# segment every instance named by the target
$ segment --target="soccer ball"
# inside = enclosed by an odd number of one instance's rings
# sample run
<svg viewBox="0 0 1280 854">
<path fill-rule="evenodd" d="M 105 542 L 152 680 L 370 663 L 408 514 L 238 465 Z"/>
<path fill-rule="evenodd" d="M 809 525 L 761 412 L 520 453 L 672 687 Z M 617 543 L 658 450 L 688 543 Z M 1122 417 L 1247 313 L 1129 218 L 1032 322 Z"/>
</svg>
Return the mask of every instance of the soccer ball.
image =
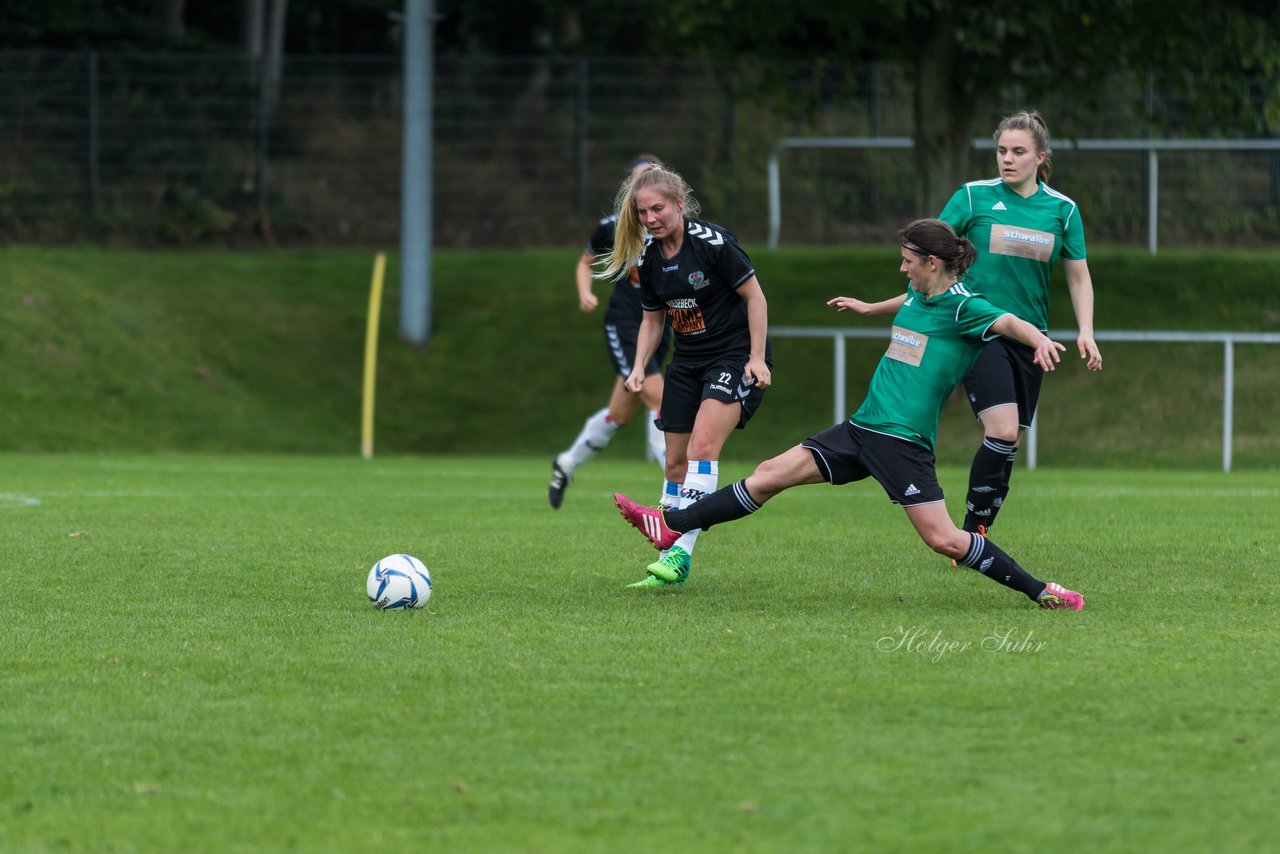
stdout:
<svg viewBox="0 0 1280 854">
<path fill-rule="evenodd" d="M 432 584 L 429 572 L 423 563 L 415 557 L 405 554 L 395 554 L 383 558 L 372 567 L 367 577 L 367 595 L 374 607 L 384 610 L 424 607 L 432 593 Z"/>
</svg>

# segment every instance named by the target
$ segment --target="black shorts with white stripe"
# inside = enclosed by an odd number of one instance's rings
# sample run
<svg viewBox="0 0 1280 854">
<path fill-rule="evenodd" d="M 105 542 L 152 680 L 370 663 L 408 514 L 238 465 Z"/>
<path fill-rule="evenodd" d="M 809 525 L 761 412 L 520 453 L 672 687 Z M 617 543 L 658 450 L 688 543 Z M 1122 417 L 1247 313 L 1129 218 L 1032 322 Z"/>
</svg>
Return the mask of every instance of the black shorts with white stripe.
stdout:
<svg viewBox="0 0 1280 854">
<path fill-rule="evenodd" d="M 892 503 L 908 506 L 943 501 L 943 493 L 936 475 L 935 454 L 922 446 L 905 439 L 865 429 L 846 420 L 802 442 L 801 446 L 810 451 L 825 480 L 836 486 L 872 477 L 882 486 Z"/>
</svg>

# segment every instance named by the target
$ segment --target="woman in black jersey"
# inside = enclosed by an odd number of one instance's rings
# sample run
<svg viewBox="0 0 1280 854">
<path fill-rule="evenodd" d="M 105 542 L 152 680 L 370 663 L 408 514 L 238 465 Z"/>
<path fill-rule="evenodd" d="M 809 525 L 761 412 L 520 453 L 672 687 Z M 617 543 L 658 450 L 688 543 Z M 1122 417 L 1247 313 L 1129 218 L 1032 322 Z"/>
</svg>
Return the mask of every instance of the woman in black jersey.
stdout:
<svg viewBox="0 0 1280 854">
<path fill-rule="evenodd" d="M 663 505 L 683 509 L 718 487 L 718 460 L 725 442 L 734 429 L 743 428 L 759 406 L 764 391 L 771 383 L 771 352 L 767 338 L 767 302 L 748 257 L 728 229 L 698 217 L 699 205 L 680 174 L 655 164 L 637 171 L 621 186 L 615 207 L 618 218 L 613 248 L 596 277 L 617 280 L 639 256 L 641 306 L 645 312 L 637 339 L 635 361 L 625 386 L 638 394 L 646 384 L 646 369 L 669 319 L 675 338 L 674 356 L 667 368 L 659 425 L 666 437 L 666 481 Z M 649 569 L 647 577 L 631 587 L 661 587 L 685 582 L 698 530 L 684 532 Z"/>
<path fill-rule="evenodd" d="M 614 285 L 605 312 L 603 327 L 606 345 L 616 376 L 607 406 L 589 416 L 571 446 L 553 459 L 548 498 L 551 508 L 559 509 L 577 468 L 604 449 L 618 430 L 625 426 L 641 411 L 642 404 L 652 414 L 647 420 L 649 454 L 661 463 L 665 453 L 663 436 L 655 424 L 664 390 L 660 366 L 670 343 L 669 331 L 664 333 L 658 351 L 646 364 L 647 380 L 639 392 L 632 392 L 624 384 L 634 365 L 636 340 L 643 313 L 640 306 L 638 269 L 632 264 L 627 276 L 618 278 Z M 591 264 L 612 250 L 617 221 L 616 214 L 603 218 L 598 224 L 576 266 L 575 280 L 580 310 L 592 313 L 600 303 L 592 290 Z M 661 161 L 653 155 L 641 154 L 634 160 L 628 175 Z"/>
</svg>

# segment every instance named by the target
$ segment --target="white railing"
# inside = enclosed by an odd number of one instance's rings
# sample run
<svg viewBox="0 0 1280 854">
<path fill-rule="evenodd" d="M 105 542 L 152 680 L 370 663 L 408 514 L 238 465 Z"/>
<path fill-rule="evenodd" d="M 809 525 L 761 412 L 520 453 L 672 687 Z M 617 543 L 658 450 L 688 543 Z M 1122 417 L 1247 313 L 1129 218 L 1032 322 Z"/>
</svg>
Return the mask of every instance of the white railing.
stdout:
<svg viewBox="0 0 1280 854">
<path fill-rule="evenodd" d="M 1280 344 L 1280 333 L 1100 331 L 1094 335 L 1096 341 L 1168 343 L 1222 343 L 1224 350 L 1223 438 L 1222 464 L 1224 473 L 1231 471 L 1234 398 L 1234 345 L 1239 344 Z M 888 329 L 825 327 L 771 327 L 768 334 L 774 338 L 830 338 L 834 344 L 833 367 L 833 419 L 837 424 L 850 416 L 845 399 L 846 377 L 846 338 L 888 340 Z M 1037 431 L 1034 420 L 1025 437 L 1025 458 L 1028 468 L 1034 469 L 1037 464 Z M 1049 330 L 1050 337 L 1067 345 L 1071 350 L 1077 330 Z"/>
<path fill-rule="evenodd" d="M 1156 254 L 1158 242 L 1159 176 L 1158 151 L 1280 151 L 1280 139 L 1244 139 L 1236 140 L 1214 139 L 1060 139 L 1052 141 L 1055 148 L 1088 151 L 1147 151 L 1148 221 L 1148 247 L 1151 254 Z M 784 150 L 802 148 L 909 149 L 915 146 L 911 137 L 788 137 L 778 141 L 771 151 L 768 162 L 769 248 L 777 248 L 781 229 L 781 195 L 779 158 Z M 971 141 L 975 149 L 993 148 L 991 137 L 978 137 Z"/>
</svg>

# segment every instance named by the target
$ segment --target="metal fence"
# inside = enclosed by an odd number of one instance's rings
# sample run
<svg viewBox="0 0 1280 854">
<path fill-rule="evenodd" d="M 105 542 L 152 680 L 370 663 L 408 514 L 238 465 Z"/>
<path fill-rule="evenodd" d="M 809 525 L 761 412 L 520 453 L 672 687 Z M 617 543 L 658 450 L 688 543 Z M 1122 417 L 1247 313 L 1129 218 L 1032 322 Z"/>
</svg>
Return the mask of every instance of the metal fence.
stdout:
<svg viewBox="0 0 1280 854">
<path fill-rule="evenodd" d="M 1075 139 L 1053 143 L 1053 147 L 1070 151 L 1099 152 L 1141 152 L 1145 158 L 1146 226 L 1148 252 L 1153 255 L 1158 253 L 1161 214 L 1160 205 L 1160 153 L 1192 153 L 1261 152 L 1274 158 L 1270 204 L 1273 209 L 1280 201 L 1280 162 L 1274 162 L 1280 155 L 1280 139 L 1249 139 L 1231 140 L 1209 139 Z M 782 199 L 781 156 L 787 150 L 838 149 L 868 151 L 903 150 L 914 148 L 914 140 L 904 137 L 791 137 L 779 140 L 770 153 L 766 167 L 769 207 L 768 247 L 775 248 L 779 245 L 782 227 Z M 974 149 L 985 152 L 991 149 L 990 137 L 978 137 L 970 142 Z"/>
<path fill-rule="evenodd" d="M 1222 430 L 1222 470 L 1227 473 L 1232 469 L 1234 430 L 1235 396 L 1235 345 L 1240 344 L 1280 344 L 1280 333 L 1202 332 L 1180 331 L 1098 331 L 1093 335 L 1098 342 L 1223 344 Z M 846 339 L 887 339 L 885 330 L 855 327 L 780 327 L 771 327 L 769 333 L 772 338 L 828 338 L 833 343 L 832 400 L 833 421 L 838 424 L 850 416 L 846 402 L 847 367 Z M 1026 436 L 1026 465 L 1033 470 L 1038 465 L 1038 432 L 1034 418 Z M 1056 341 L 1075 340 L 1078 330 L 1052 329 L 1047 334 Z"/>
<path fill-rule="evenodd" d="M 286 57 L 280 91 L 268 93 L 261 67 L 237 55 L 0 52 L 0 240 L 93 240 L 135 243 L 395 246 L 398 241 L 400 158 L 401 65 L 398 58 Z M 435 69 L 435 244 L 445 248 L 581 244 L 594 218 L 607 211 L 627 163 L 641 149 L 660 155 L 688 177 L 709 216 L 753 243 L 766 240 L 769 224 L 766 164 L 776 142 L 784 137 L 909 137 L 910 89 L 904 69 L 882 65 L 841 72 L 818 64 L 760 64 L 732 73 L 704 62 L 595 59 L 439 58 Z M 1180 243 L 1257 245 L 1280 238 L 1280 156 L 1274 151 L 1162 154 L 1160 177 L 1161 234 Z M 916 215 L 910 158 L 890 150 L 850 159 L 847 152 L 813 150 L 790 154 L 781 203 L 788 212 L 788 242 L 825 243 L 889 233 Z M 1142 152 L 1105 152 L 1084 158 L 1066 149 L 1055 158 L 1055 186 L 1081 202 L 1092 242 L 1142 244 L 1147 231 L 1147 180 Z M 1177 105 L 1125 79 L 1107 88 L 1106 103 L 1087 108 L 1015 89 L 974 116 L 974 136 L 982 136 L 1010 109 L 1033 105 L 1049 117 L 1056 137 L 1135 138 L 1149 133 L 1143 114 L 1176 117 Z M 1239 128 L 1191 128 L 1170 120 L 1168 135 L 1247 137 Z M 990 152 L 974 152 L 973 177 L 991 172 Z"/>
</svg>

